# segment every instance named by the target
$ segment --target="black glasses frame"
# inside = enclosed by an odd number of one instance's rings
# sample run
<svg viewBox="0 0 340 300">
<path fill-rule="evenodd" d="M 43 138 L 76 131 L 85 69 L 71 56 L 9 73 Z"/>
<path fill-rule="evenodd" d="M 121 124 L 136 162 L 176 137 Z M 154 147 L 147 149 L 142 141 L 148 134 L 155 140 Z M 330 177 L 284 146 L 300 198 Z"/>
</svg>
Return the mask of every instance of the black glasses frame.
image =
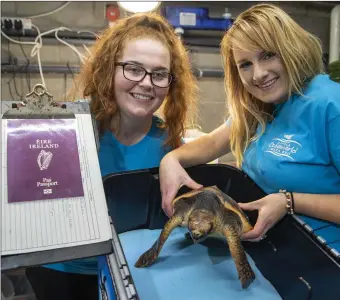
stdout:
<svg viewBox="0 0 340 300">
<path fill-rule="evenodd" d="M 167 86 L 160 86 L 154 83 L 153 81 L 152 74 L 155 72 L 149 72 L 143 67 L 139 65 L 131 63 L 125 62 L 119 62 L 114 65 L 118 66 L 122 66 L 123 68 L 123 74 L 126 79 L 130 81 L 137 82 L 141 82 L 148 74 L 150 77 L 151 83 L 155 86 L 159 88 L 166 88 L 171 84 L 173 80 L 173 76 L 171 73 L 167 72 L 164 72 L 168 74 L 169 78 L 169 82 Z M 126 65 L 134 66 L 138 67 L 144 70 L 144 76 L 139 80 L 132 80 L 126 77 L 125 72 L 125 66 L 128 66 Z"/>
</svg>

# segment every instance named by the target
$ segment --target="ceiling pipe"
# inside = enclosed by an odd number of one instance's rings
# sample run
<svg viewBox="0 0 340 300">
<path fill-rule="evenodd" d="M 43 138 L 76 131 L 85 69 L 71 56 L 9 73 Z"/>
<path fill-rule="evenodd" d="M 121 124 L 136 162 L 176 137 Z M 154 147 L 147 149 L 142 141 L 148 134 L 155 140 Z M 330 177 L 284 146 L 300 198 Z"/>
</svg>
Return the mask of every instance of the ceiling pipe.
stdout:
<svg viewBox="0 0 340 300">
<path fill-rule="evenodd" d="M 39 74 L 39 65 L 31 65 L 21 64 L 19 65 L 1 65 L 1 73 L 6 74 L 6 73 L 27 74 L 25 73 L 34 74 Z M 193 68 L 193 73 L 195 77 L 200 78 L 224 78 L 224 73 L 223 69 L 205 68 Z M 57 66 L 50 66 L 42 65 L 42 73 L 66 74 L 75 74 L 79 73 L 80 69 L 79 67 Z"/>
<path fill-rule="evenodd" d="M 340 50 L 340 4 L 334 7 L 331 12 L 330 23 L 330 35 L 329 54 L 329 64 L 335 61 L 339 60 Z"/>
</svg>

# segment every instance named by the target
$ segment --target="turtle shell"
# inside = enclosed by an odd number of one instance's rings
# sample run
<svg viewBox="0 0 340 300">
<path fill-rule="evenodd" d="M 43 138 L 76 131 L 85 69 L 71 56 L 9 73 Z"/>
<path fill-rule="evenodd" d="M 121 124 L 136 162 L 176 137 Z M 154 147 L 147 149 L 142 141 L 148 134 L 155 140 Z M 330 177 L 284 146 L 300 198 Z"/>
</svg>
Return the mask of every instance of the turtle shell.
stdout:
<svg viewBox="0 0 340 300">
<path fill-rule="evenodd" d="M 236 201 L 226 194 L 221 191 L 216 185 L 213 186 L 205 187 L 187 192 L 173 199 L 172 204 L 175 205 L 175 203 L 179 201 L 192 200 L 192 197 L 201 193 L 211 192 L 211 193 L 215 194 L 222 205 L 226 210 L 230 211 L 230 210 L 237 214 L 242 222 L 244 230 L 244 232 L 248 231 L 252 229 L 252 225 L 250 223 L 248 218 Z"/>
</svg>

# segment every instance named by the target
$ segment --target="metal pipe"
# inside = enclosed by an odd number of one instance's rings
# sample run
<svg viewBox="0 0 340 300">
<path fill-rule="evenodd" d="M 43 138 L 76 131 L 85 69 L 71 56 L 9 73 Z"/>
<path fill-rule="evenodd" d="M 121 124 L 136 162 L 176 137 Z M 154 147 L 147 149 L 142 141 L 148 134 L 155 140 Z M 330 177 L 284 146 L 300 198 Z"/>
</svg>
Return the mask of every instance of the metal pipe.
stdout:
<svg viewBox="0 0 340 300">
<path fill-rule="evenodd" d="M 223 69 L 218 69 L 212 68 L 214 69 L 206 68 L 194 68 L 192 71 L 195 77 L 200 78 L 222 78 L 224 77 L 224 73 Z"/>
<path fill-rule="evenodd" d="M 185 31 L 181 38 L 184 44 L 188 46 L 214 47 L 219 48 L 221 40 L 221 36 L 199 36 L 188 33 Z M 60 30 L 62 31 L 58 31 L 58 37 L 67 41 L 72 40 L 72 43 L 77 44 L 88 44 L 94 42 L 96 38 L 93 34 L 85 32 L 79 33 L 76 31 L 64 31 Z M 7 36 L 12 37 L 28 38 L 34 40 L 38 34 L 36 30 L 25 30 L 24 32 L 11 29 L 10 30 L 3 28 L 2 30 Z M 44 43 L 50 39 L 55 39 L 55 33 L 54 32 L 42 36 Z"/>
<path fill-rule="evenodd" d="M 218 47 L 213 47 L 197 46 L 191 46 L 187 47 L 190 52 L 193 53 L 197 52 L 202 53 L 211 53 L 220 54 L 220 48 Z"/>
<path fill-rule="evenodd" d="M 22 65 L 2 65 L 1 68 L 1 73 L 13 73 L 24 74 L 28 73 L 31 74 L 35 74 L 40 73 L 38 65 L 24 64 L 20 64 Z M 42 72 L 45 73 L 66 74 L 74 74 L 79 72 L 80 68 L 79 67 L 57 66 L 44 66 L 43 64 L 42 68 Z"/>
<path fill-rule="evenodd" d="M 216 53 L 220 53 L 220 51 L 219 47 L 203 46 L 197 45 L 199 46 L 193 45 L 187 45 L 188 50 L 195 52 Z M 77 46 L 82 46 L 84 45 L 89 46 L 93 45 L 94 41 L 95 40 L 86 39 L 64 38 L 62 38 L 62 40 L 70 44 Z M 49 38 L 48 38 L 43 40 L 43 45 L 63 45 L 57 39 Z M 20 41 L 32 41 L 35 39 L 32 37 L 20 37 Z M 2 37 L 2 42 L 8 42 L 7 38 Z"/>
<path fill-rule="evenodd" d="M 1 65 L 1 73 L 5 74 L 8 73 L 27 74 L 25 73 L 39 74 L 39 65 L 31 65 L 21 64 L 19 65 Z M 224 73 L 223 69 L 207 68 L 193 68 L 193 73 L 195 77 L 200 78 L 224 78 Z M 80 69 L 79 67 L 57 66 L 50 66 L 42 65 L 42 73 L 67 74 L 75 74 L 79 73 Z"/>
<path fill-rule="evenodd" d="M 86 45 L 87 46 L 92 45 L 94 42 L 94 40 L 86 39 L 63 38 L 60 39 L 70 44 L 72 44 L 78 46 Z M 61 42 L 56 39 L 50 38 L 46 38 L 48 39 L 43 39 L 43 45 L 63 45 Z M 28 41 L 33 42 L 35 38 L 31 37 L 20 37 L 20 41 L 18 38 L 17 40 L 22 42 L 26 42 Z M 2 36 L 2 43 L 8 43 L 6 42 L 12 43 L 6 39 L 6 38 Z"/>
<path fill-rule="evenodd" d="M 58 37 L 61 38 L 66 38 L 83 39 L 94 40 L 96 39 L 95 35 L 92 34 L 87 32 L 81 32 L 64 30 L 60 30 L 59 32 L 58 30 Z M 12 29 L 8 29 L 2 28 L 2 30 L 7 36 L 12 37 L 25 37 L 36 38 L 38 34 L 37 30 L 33 29 L 25 29 L 24 31 Z M 55 40 L 55 32 L 52 32 L 43 36 L 42 35 L 42 39 L 49 38 L 54 38 Z M 41 30 L 42 34 L 43 30 Z"/>
<path fill-rule="evenodd" d="M 192 46 L 215 47 L 220 48 L 221 37 L 192 37 L 183 35 L 182 38 L 182 40 L 185 45 Z"/>
<path fill-rule="evenodd" d="M 329 63 L 339 60 L 340 46 L 340 5 L 336 5 L 332 10 L 331 12 L 330 23 L 330 37 L 329 56 Z"/>
</svg>

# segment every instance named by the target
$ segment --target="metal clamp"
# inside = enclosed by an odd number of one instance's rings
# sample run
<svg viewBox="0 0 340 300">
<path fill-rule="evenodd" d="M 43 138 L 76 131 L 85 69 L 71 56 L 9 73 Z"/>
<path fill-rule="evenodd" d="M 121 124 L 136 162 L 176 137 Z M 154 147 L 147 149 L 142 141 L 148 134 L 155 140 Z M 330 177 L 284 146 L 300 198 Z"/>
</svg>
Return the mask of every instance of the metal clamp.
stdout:
<svg viewBox="0 0 340 300">
<path fill-rule="evenodd" d="M 60 107 L 58 103 L 53 100 L 53 97 L 42 84 L 36 84 L 33 89 L 30 93 L 26 94 L 25 99 L 22 103 L 22 105 L 15 105 L 10 109 L 6 111 L 3 115 L 3 119 L 64 119 L 75 118 L 74 113 L 70 110 L 66 109 L 66 106 Z"/>
<path fill-rule="evenodd" d="M 26 93 L 25 99 L 23 102 L 29 107 L 33 109 L 37 107 L 40 109 L 44 107 L 51 106 L 55 104 L 53 100 L 53 97 L 42 84 L 36 84 L 33 89 L 33 91 L 27 94 Z"/>
</svg>

